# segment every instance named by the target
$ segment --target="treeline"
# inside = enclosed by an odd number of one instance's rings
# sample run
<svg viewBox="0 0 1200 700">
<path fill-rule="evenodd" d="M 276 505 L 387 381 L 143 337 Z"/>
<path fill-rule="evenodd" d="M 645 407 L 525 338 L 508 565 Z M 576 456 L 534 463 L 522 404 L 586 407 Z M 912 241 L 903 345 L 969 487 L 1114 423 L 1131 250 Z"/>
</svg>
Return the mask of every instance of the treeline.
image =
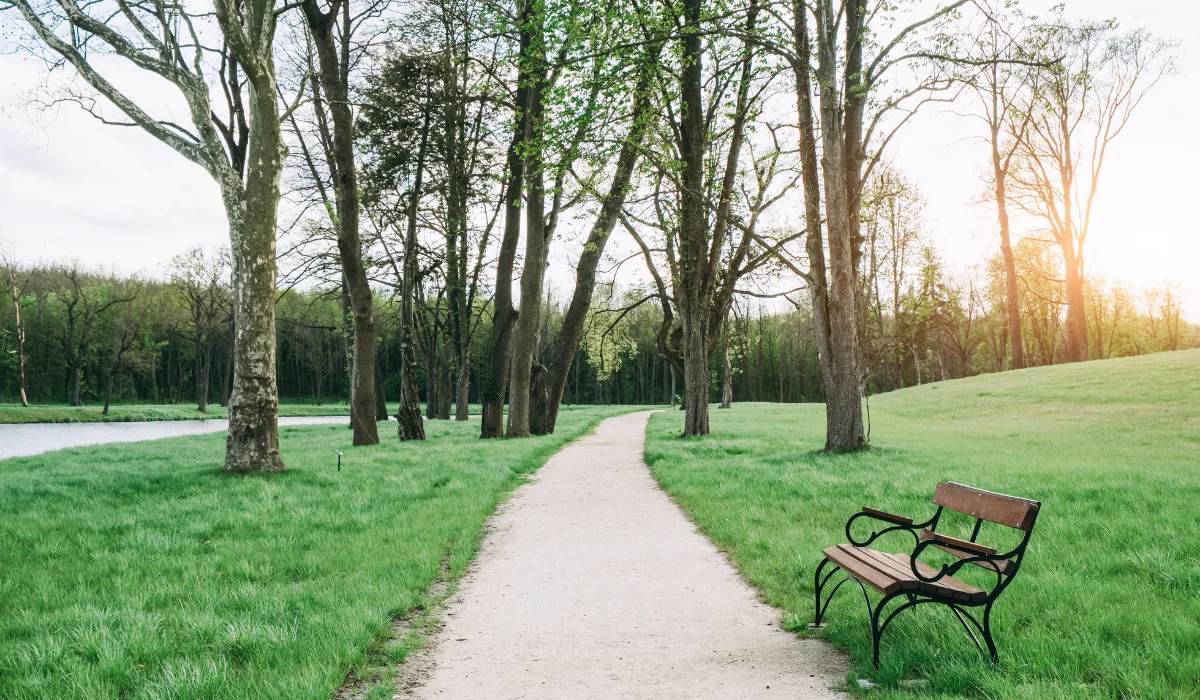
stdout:
<svg viewBox="0 0 1200 700">
<path fill-rule="evenodd" d="M 227 405 L 232 387 L 232 321 L 226 257 L 197 250 L 172 261 L 168 280 L 138 279 L 65 266 L 3 268 L 11 303 L 0 309 L 0 400 L 78 405 L 120 403 Z M 903 215 L 880 221 L 867 211 L 872 255 L 865 256 L 863 324 L 868 393 L 1005 370 L 1010 353 L 1002 262 L 997 258 L 968 276 L 950 275 L 920 225 L 918 199 L 909 191 Z M 791 309 L 744 294 L 736 299 L 710 362 L 710 400 L 762 401 L 791 403 L 824 401 L 810 309 L 801 299 Z M 662 309 L 644 302 L 644 290 L 600 286 L 579 348 L 570 365 L 563 403 L 674 405 L 683 389 L 675 368 L 655 351 Z M 277 307 L 277 381 L 281 401 L 316 404 L 346 402 L 350 398 L 351 332 L 340 288 L 280 292 Z M 1179 284 L 1169 283 L 1136 293 L 1124 285 L 1090 285 L 1086 291 L 1091 360 L 1200 347 L 1200 328 L 1182 315 Z M 1024 243 L 1016 247 L 1017 269 L 1029 284 L 1021 295 L 1026 357 L 1030 367 L 1066 362 L 1065 294 L 1053 255 L 1035 243 Z M 428 419 L 450 419 L 458 379 L 435 335 L 428 333 L 419 353 L 418 388 Z M 374 311 L 379 323 L 377 381 L 380 396 L 393 402 L 399 397 L 403 351 L 399 328 L 400 305 L 380 298 Z M 548 299 L 541 334 L 545 339 L 560 331 L 566 307 L 560 300 Z M 416 309 L 420 328 L 433 328 L 444 313 L 435 299 Z M 468 404 L 481 403 L 481 378 L 471 369 L 466 378 Z M 486 338 L 476 332 L 471 343 L 479 353 Z"/>
</svg>

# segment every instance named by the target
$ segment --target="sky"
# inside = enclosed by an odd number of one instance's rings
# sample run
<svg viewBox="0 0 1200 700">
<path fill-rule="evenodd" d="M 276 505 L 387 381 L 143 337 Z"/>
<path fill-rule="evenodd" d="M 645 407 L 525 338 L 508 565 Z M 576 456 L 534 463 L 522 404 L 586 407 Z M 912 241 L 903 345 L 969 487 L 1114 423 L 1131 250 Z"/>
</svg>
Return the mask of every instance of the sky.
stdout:
<svg viewBox="0 0 1200 700">
<path fill-rule="evenodd" d="M 43 78 L 44 64 L 18 55 L 0 53 L 0 238 L 11 241 L 26 262 L 75 259 L 89 266 L 157 274 L 171 257 L 198 245 L 212 248 L 228 243 L 227 227 L 216 186 L 206 173 L 137 129 L 103 125 L 73 105 L 42 112 L 28 102 Z M 1085 260 L 1089 274 L 1125 281 L 1136 290 L 1169 280 L 1183 284 L 1187 317 L 1200 321 L 1200 219 L 1192 209 L 1200 180 L 1195 174 L 1200 158 L 1200 2 L 1192 0 L 1074 0 L 1067 5 L 1072 16 L 1117 17 L 1125 28 L 1140 26 L 1181 43 L 1180 75 L 1162 82 L 1150 94 L 1112 147 L 1102 178 Z M 974 140 L 976 124 L 946 111 L 930 110 L 919 115 L 902 133 L 892 150 L 893 161 L 915 180 L 927 200 L 926 212 L 932 237 L 952 269 L 962 272 L 996 250 L 994 207 L 974 203 L 984 185 L 983 174 L 988 161 L 986 147 Z M 1046 9 L 1054 0 L 1026 0 L 1021 4 L 1031 13 Z M 569 271 L 550 278 L 553 287 L 567 288 L 572 278 Z M 153 87 L 142 84 L 134 89 L 153 95 Z"/>
</svg>

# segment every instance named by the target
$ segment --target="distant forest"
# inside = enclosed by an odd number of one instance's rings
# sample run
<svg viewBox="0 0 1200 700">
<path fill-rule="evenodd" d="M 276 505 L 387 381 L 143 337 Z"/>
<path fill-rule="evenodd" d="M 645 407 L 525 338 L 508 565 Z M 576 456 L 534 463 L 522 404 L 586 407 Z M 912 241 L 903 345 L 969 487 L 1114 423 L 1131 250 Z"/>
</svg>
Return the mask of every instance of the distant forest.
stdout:
<svg viewBox="0 0 1200 700">
<path fill-rule="evenodd" d="M 196 250 L 172 260 L 166 280 L 123 277 L 66 266 L 6 266 L 1 272 L 9 298 L 0 311 L 0 397 L 5 402 L 20 401 L 22 362 L 28 399 L 32 403 L 100 404 L 104 403 L 227 404 L 232 384 L 232 321 L 228 266 L 223 255 Z M 998 256 L 973 276 L 950 275 L 920 228 L 920 198 L 909 183 L 880 180 L 875 184 L 888 193 L 865 211 L 868 241 L 863 259 L 861 332 L 869 393 L 1007 369 L 1009 355 L 1003 267 Z M 736 298 L 710 361 L 710 401 L 723 401 L 726 385 L 734 401 L 823 402 L 808 296 L 790 295 L 767 301 L 743 293 Z M 684 391 L 678 371 L 655 351 L 663 314 L 659 305 L 646 303 L 646 290 L 601 284 L 595 293 L 583 338 L 570 369 L 563 400 L 567 404 L 670 404 Z M 343 290 L 337 287 L 279 291 L 277 306 L 277 379 L 281 401 L 318 404 L 349 400 L 353 331 Z M 1168 284 L 1141 292 L 1090 281 L 1086 291 L 1090 360 L 1200 347 L 1200 327 L 1183 318 L 1178 285 Z M 1026 240 L 1014 247 L 1020 276 L 1025 364 L 1035 366 L 1066 362 L 1065 300 L 1052 249 Z M 442 292 L 432 278 L 423 290 L 415 313 L 419 392 L 429 418 L 450 418 L 458 370 L 446 336 L 447 313 Z M 379 327 L 377 384 L 387 401 L 398 400 L 402 351 L 398 330 L 400 307 L 384 290 L 375 299 Z M 566 304 L 552 297 L 543 303 L 542 346 L 560 329 Z M 477 362 L 468 367 L 468 402 L 480 403 Z M 473 328 L 489 327 L 490 305 L 475 304 Z M 486 333 L 475 332 L 471 340 L 473 357 L 485 353 Z"/>
</svg>

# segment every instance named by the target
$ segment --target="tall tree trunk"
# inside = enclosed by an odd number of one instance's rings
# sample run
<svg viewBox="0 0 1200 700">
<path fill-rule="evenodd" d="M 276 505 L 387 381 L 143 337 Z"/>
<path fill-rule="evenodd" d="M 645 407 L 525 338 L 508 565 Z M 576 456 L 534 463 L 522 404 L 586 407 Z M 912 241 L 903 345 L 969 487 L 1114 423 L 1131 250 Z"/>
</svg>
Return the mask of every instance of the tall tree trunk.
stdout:
<svg viewBox="0 0 1200 700">
<path fill-rule="evenodd" d="M 353 351 L 354 323 L 351 303 L 344 273 L 342 273 L 340 283 L 340 292 L 341 312 L 340 321 L 343 350 L 342 355 L 346 372 L 346 376 L 349 393 L 348 402 L 352 408 L 354 404 L 354 368 Z M 353 422 L 352 418 L 350 427 L 353 431 Z"/>
<path fill-rule="evenodd" d="M 196 379 L 197 387 L 197 400 L 198 410 L 203 413 L 207 413 L 209 390 L 209 380 L 211 364 L 212 350 L 212 343 L 210 339 L 205 338 L 200 345 L 199 349 L 200 357 L 199 371 Z"/>
<path fill-rule="evenodd" d="M 818 55 L 822 146 L 822 173 L 824 181 L 829 258 L 829 284 L 826 307 L 829 327 L 830 383 L 825 387 L 827 422 L 826 450 L 856 449 L 864 445 L 860 379 L 858 368 L 858 336 L 857 332 L 858 288 L 854 263 L 853 217 L 850 209 L 859 205 L 849 198 L 846 145 L 843 97 L 836 88 L 838 61 L 834 49 L 836 24 L 831 0 L 819 0 L 817 16 L 819 41 Z"/>
<path fill-rule="evenodd" d="M 104 403 L 102 413 L 103 416 L 108 416 L 114 389 L 114 381 L 115 373 L 111 367 L 108 373 L 108 378 Z"/>
<path fill-rule="evenodd" d="M 422 131 L 407 222 L 404 255 L 404 271 L 401 283 L 401 307 L 399 335 L 401 346 L 401 370 L 399 407 L 396 415 L 398 439 L 402 441 L 425 439 L 424 425 L 420 410 L 417 374 L 415 301 L 418 269 L 417 258 L 417 227 L 431 115 L 427 104 L 423 118 Z"/>
<path fill-rule="evenodd" d="M 23 407 L 29 407 L 26 388 L 25 363 L 24 354 L 25 332 L 21 317 L 20 294 L 17 288 L 15 277 L 12 279 L 17 348 L 17 367 L 18 373 L 20 402 Z"/>
<path fill-rule="evenodd" d="M 1074 249 L 1073 242 L 1062 246 L 1065 272 L 1067 304 L 1066 328 L 1067 332 L 1067 352 L 1070 362 L 1080 362 L 1088 360 L 1088 341 L 1082 263 Z"/>
<path fill-rule="evenodd" d="M 433 420 L 438 418 L 438 407 L 440 403 L 439 390 L 441 386 L 440 375 L 441 371 L 437 344 L 436 329 L 433 339 L 426 342 L 425 357 L 425 372 L 426 398 L 425 415 L 427 419 Z"/>
<path fill-rule="evenodd" d="M 283 471 L 285 466 L 279 454 L 275 305 L 277 271 L 276 256 L 276 222 L 285 149 L 282 142 L 273 61 L 266 59 L 262 86 L 251 83 L 249 102 L 253 127 L 249 139 L 245 187 L 240 183 L 226 183 L 223 188 L 231 232 L 233 299 L 235 318 L 234 388 L 230 401 L 225 466 L 229 471 Z"/>
<path fill-rule="evenodd" d="M 337 221 L 339 258 L 353 313 L 354 334 L 351 391 L 351 421 L 354 445 L 373 445 L 379 442 L 376 422 L 375 385 L 376 328 L 373 312 L 373 298 L 362 256 L 362 246 L 359 230 L 359 197 L 354 149 L 354 124 L 348 93 L 347 77 L 349 72 L 351 23 L 347 0 L 334 4 L 329 13 L 321 13 L 315 0 L 308 0 L 302 5 L 317 52 L 321 85 L 325 93 L 333 127 L 332 159 L 336 166 L 334 174 L 337 191 Z M 333 32 L 340 8 L 342 24 L 340 55 Z"/>
<path fill-rule="evenodd" d="M 448 365 L 448 363 L 443 361 L 440 367 L 437 409 L 437 418 L 441 420 L 449 420 L 451 411 L 452 393 L 451 388 L 453 381 L 452 371 Z"/>
<path fill-rule="evenodd" d="M 469 343 L 467 344 L 458 359 L 455 395 L 455 421 L 465 421 L 469 419 L 470 364 L 471 360 Z"/>
<path fill-rule="evenodd" d="M 530 133 L 530 112 L 529 61 L 521 60 L 518 65 L 517 85 L 514 113 L 514 134 L 507 153 L 507 171 L 508 181 L 505 194 L 505 226 L 496 270 L 496 287 L 493 304 L 493 323 L 489 361 L 481 376 L 482 413 L 481 420 L 481 438 L 497 438 L 503 435 L 503 410 L 511 360 L 511 346 L 512 329 L 519 315 L 512 305 L 512 276 L 521 227 L 522 195 L 524 187 L 524 162 L 521 151 Z M 530 54 L 531 34 L 528 27 L 529 19 L 535 0 L 523 0 L 517 22 L 520 29 L 520 57 L 526 57 Z"/>
<path fill-rule="evenodd" d="M 681 117 L 678 142 L 682 168 L 679 219 L 679 272 L 675 276 L 675 300 L 680 312 L 684 370 L 685 436 L 700 436 L 709 434 L 708 408 L 710 381 L 709 357 L 715 346 L 714 328 L 727 316 L 734 291 L 734 280 L 719 275 L 720 256 L 730 229 L 740 153 L 749 112 L 750 89 L 753 77 L 754 43 L 749 39 L 744 40 L 735 110 L 711 234 L 707 214 L 709 203 L 704 190 L 709 144 L 704 115 L 701 22 L 703 0 L 685 0 L 683 7 L 682 67 L 680 74 Z M 752 1 L 746 15 L 746 36 L 753 34 L 759 5 Z M 743 243 L 728 266 L 735 268 L 748 251 L 748 245 Z"/>
<path fill-rule="evenodd" d="M 994 194 L 996 202 L 1002 255 L 1005 273 L 1007 313 L 1011 348 L 1011 369 L 1022 369 L 1025 365 L 1023 350 L 1022 325 L 1014 255 L 1011 247 L 1009 214 L 1007 210 L 1006 169 L 1002 162 L 998 147 L 998 127 L 993 127 L 992 140 L 992 155 L 994 175 Z"/>
<path fill-rule="evenodd" d="M 595 287 L 598 264 L 623 207 L 638 158 L 647 122 L 645 118 L 652 106 L 651 82 L 654 74 L 652 67 L 656 62 L 661 45 L 655 45 L 647 55 L 646 64 L 640 73 L 634 96 L 635 101 L 630 115 L 631 126 L 622 144 L 611 184 L 579 258 L 575 288 L 561 327 L 548 349 L 544 371 L 538 372 L 533 381 L 531 392 L 530 429 L 534 435 L 553 434 L 571 366 L 579 347 Z"/>
<path fill-rule="evenodd" d="M 685 436 L 708 435 L 708 350 L 707 323 L 709 298 L 704 280 L 708 265 L 708 242 L 704 190 L 704 172 L 707 143 L 704 124 L 701 19 L 702 0 L 683 0 L 684 32 L 682 42 L 682 68 L 680 72 L 680 87 L 682 116 L 680 127 L 680 154 L 683 165 L 681 180 L 681 203 L 679 227 L 680 283 L 675 294 L 681 317 L 684 373 Z"/>
<path fill-rule="evenodd" d="M 530 136 L 523 149 L 527 177 L 529 182 L 526 203 L 526 248 L 520 284 L 520 311 L 514 331 L 510 397 L 507 431 L 508 437 L 528 437 L 530 433 L 530 393 L 533 368 L 538 348 L 543 287 L 548 248 L 545 214 L 545 175 L 543 167 L 544 87 L 547 80 L 547 68 L 544 59 L 543 9 L 541 3 L 534 3 L 534 9 L 525 24 L 532 35 L 529 56 L 532 65 L 530 69 L 529 120 Z"/>
<path fill-rule="evenodd" d="M 70 377 L 70 406 L 77 407 L 81 405 L 82 363 L 82 358 L 76 358 L 71 368 Z M 82 351 L 78 354 L 82 355 Z"/>
<path fill-rule="evenodd" d="M 374 378 L 375 414 L 376 421 L 387 421 L 389 418 L 384 389 L 382 365 L 377 342 Z"/>
<path fill-rule="evenodd" d="M 443 53 L 443 93 L 444 107 L 443 150 L 446 163 L 446 227 L 445 292 L 447 303 L 446 341 L 458 376 L 453 380 L 456 421 L 466 421 L 469 415 L 470 335 L 471 311 L 468 307 L 467 282 L 469 196 L 470 188 L 468 166 L 465 101 L 461 90 L 459 57 L 448 50 Z M 450 401 L 451 393 L 448 388 L 445 392 L 446 401 Z"/>
<path fill-rule="evenodd" d="M 722 353 L 722 396 L 719 408 L 726 409 L 731 408 L 733 399 L 732 374 L 728 343 L 728 320 L 723 326 Z"/>
</svg>

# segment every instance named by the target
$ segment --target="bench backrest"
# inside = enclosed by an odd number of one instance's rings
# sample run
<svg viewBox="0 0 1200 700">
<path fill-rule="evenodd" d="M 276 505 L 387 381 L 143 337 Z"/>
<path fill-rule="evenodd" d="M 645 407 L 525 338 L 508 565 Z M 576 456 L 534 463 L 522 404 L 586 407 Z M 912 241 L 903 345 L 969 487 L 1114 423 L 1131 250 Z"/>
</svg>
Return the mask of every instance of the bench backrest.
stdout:
<svg viewBox="0 0 1200 700">
<path fill-rule="evenodd" d="M 975 517 L 981 520 L 995 523 L 1028 532 L 1032 529 L 1040 507 L 1039 502 L 983 490 L 951 482 L 937 483 L 932 502 L 939 506 Z"/>
<path fill-rule="evenodd" d="M 1005 558 L 969 562 L 990 571 L 995 571 L 1011 579 L 1017 572 L 1040 508 L 1040 502 L 983 490 L 952 482 L 940 482 L 936 487 L 932 501 L 939 507 L 930 530 L 935 530 L 943 508 L 948 509 L 976 518 L 976 522 L 969 541 L 976 542 L 982 523 L 986 521 L 1017 529 L 1023 532 L 1020 544 Z M 968 559 L 974 555 L 950 548 L 933 545 L 960 559 Z M 1002 587 L 995 590 L 993 594 L 997 594 Z"/>
</svg>

